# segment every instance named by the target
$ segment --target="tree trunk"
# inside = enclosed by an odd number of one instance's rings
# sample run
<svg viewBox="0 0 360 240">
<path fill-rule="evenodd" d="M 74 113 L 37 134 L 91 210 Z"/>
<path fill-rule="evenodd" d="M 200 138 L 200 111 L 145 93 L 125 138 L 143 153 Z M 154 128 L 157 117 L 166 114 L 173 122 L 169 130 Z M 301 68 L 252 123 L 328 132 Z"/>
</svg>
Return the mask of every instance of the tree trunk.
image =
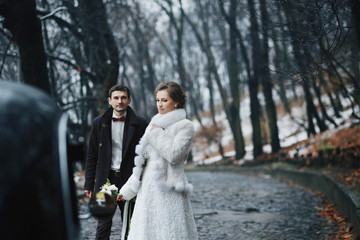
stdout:
<svg viewBox="0 0 360 240">
<path fill-rule="evenodd" d="M 253 130 L 252 137 L 254 149 L 254 157 L 256 157 L 263 153 L 262 144 L 261 132 L 260 119 L 260 113 L 261 109 L 257 95 L 258 94 L 259 78 L 259 74 L 260 70 L 258 62 L 262 61 L 258 58 L 261 58 L 261 46 L 259 36 L 259 28 L 257 20 L 257 15 L 255 10 L 254 1 L 252 0 L 248 0 L 248 6 L 250 14 L 250 24 L 251 22 L 250 31 L 250 35 L 252 43 L 252 48 L 253 72 L 252 76 L 249 80 L 250 102 L 251 115 L 251 119 Z"/>
<path fill-rule="evenodd" d="M 184 21 L 186 20 L 186 16 L 182 6 L 181 0 L 179 0 L 179 8 L 180 16 L 179 20 L 176 20 L 174 14 L 172 7 L 173 7 L 171 0 L 166 0 L 168 8 L 163 5 L 160 1 L 155 1 L 160 7 L 167 15 L 169 18 L 170 23 L 174 29 L 176 37 L 175 36 L 176 42 L 175 50 L 176 54 L 176 63 L 174 66 L 179 76 L 180 81 L 182 86 L 186 91 L 190 91 L 193 86 L 191 78 L 186 69 L 183 58 L 183 48 L 184 26 Z M 202 127 L 202 122 L 200 116 L 198 112 L 198 107 L 193 95 L 190 95 L 190 103 L 194 112 L 195 117 L 197 118 Z"/>
<path fill-rule="evenodd" d="M 240 110 L 239 80 L 238 66 L 238 62 L 237 55 L 238 51 L 236 41 L 236 35 L 235 31 L 231 28 L 229 28 L 229 34 L 230 48 L 228 52 L 228 58 L 227 64 L 230 83 L 230 88 L 232 99 L 230 106 L 230 112 L 232 120 L 232 125 L 234 136 L 235 148 L 236 154 L 235 158 L 238 160 L 242 158 L 246 153 L 242 150 L 245 148 L 244 143 L 241 125 Z M 229 12 L 230 12 L 229 16 L 231 20 L 232 24 L 236 24 L 236 5 L 237 0 L 231 0 L 230 8 Z"/>
<path fill-rule="evenodd" d="M 235 34 L 238 40 L 240 48 L 240 52 L 245 65 L 248 78 L 251 78 L 251 66 L 249 58 L 247 52 L 248 50 L 244 43 L 241 33 L 237 27 L 236 22 L 232 21 L 231 19 L 226 13 L 224 6 L 223 1 L 218 1 L 218 3 L 221 13 L 224 17 L 232 31 L 234 31 Z"/>
<path fill-rule="evenodd" d="M 49 67 L 48 72 L 49 70 L 49 86 L 51 95 L 54 97 L 61 107 L 63 105 L 62 100 L 63 99 L 60 99 L 58 95 L 56 86 L 57 84 L 55 75 L 55 71 L 56 66 L 53 60 L 54 59 L 49 58 L 48 61 Z M 50 41 L 47 33 L 48 33 L 46 26 L 46 24 L 43 24 L 42 26 L 42 30 L 44 41 L 43 40 L 44 46 L 44 51 L 49 52 L 50 45 Z"/>
<path fill-rule="evenodd" d="M 315 93 L 317 97 L 319 104 L 323 117 L 329 121 L 336 127 L 338 126 L 334 120 L 329 116 L 323 103 L 321 96 L 322 96 L 322 92 L 321 87 L 325 80 L 323 78 L 322 73 L 321 71 L 318 75 L 319 79 L 319 84 L 317 87 L 316 78 L 315 76 L 312 76 L 313 87 L 315 91 Z"/>
<path fill-rule="evenodd" d="M 208 18 L 204 16 L 201 11 L 202 26 L 204 34 L 204 41 L 203 39 L 194 23 L 189 19 L 187 15 L 183 15 L 190 25 L 201 48 L 207 58 L 207 65 L 208 70 L 213 76 L 218 87 L 222 101 L 225 113 L 227 117 L 234 138 L 235 146 L 236 154 L 236 158 L 239 159 L 245 155 L 245 149 L 241 127 L 241 124 L 237 131 L 233 126 L 233 119 L 232 115 L 230 111 L 230 106 L 228 103 L 228 97 L 223 86 L 216 64 L 214 56 L 212 52 L 211 46 L 211 42 L 208 24 L 207 23 Z M 199 4 L 200 11 L 207 10 L 209 6 L 208 4 L 204 8 L 198 0 L 198 6 Z M 220 153 L 221 151 L 222 147 L 223 146 L 219 147 Z M 210 77 L 207 81 L 211 81 Z M 237 133 L 240 136 L 236 137 Z M 240 140 L 240 143 L 236 142 Z M 212 84 L 213 83 L 207 83 Z"/>
<path fill-rule="evenodd" d="M 114 37 L 107 21 L 107 14 L 103 0 L 79 0 L 79 7 L 75 10 L 67 0 L 63 2 L 70 8 L 69 12 L 77 19 L 79 19 L 80 26 L 83 30 L 86 56 L 91 69 L 95 74 L 96 79 L 94 83 L 95 97 L 97 98 L 99 110 L 101 112 L 105 110 L 108 106 L 107 99 L 107 93 L 110 88 L 117 83 L 119 71 L 119 59 L 117 46 Z"/>
<path fill-rule="evenodd" d="M 215 109 L 213 89 L 213 85 L 211 77 L 211 72 L 208 68 L 208 80 L 209 98 L 209 105 L 211 113 L 211 117 L 216 130 L 216 137 L 218 145 L 220 155 L 221 155 L 223 159 L 225 159 L 224 150 L 221 141 L 221 136 L 220 131 L 223 131 L 220 129 L 219 131 L 219 128 L 217 124 L 215 116 L 216 114 Z"/>
<path fill-rule="evenodd" d="M 279 14 L 277 15 L 281 26 L 281 34 L 280 38 L 284 40 L 281 41 L 282 59 L 282 71 L 283 73 L 286 69 L 291 60 L 290 60 L 288 52 L 288 47 L 289 47 L 285 39 L 288 39 L 287 31 L 285 27 L 286 25 L 285 20 L 283 19 L 281 6 L 278 3 L 277 8 L 278 12 L 279 10 Z M 291 80 L 291 87 L 293 95 L 293 100 L 297 101 L 298 99 L 298 97 L 296 91 L 296 83 L 292 78 Z M 273 30 L 274 31 L 275 31 L 274 27 Z"/>
<path fill-rule="evenodd" d="M 141 31 L 138 20 L 139 18 L 139 13 L 137 10 L 137 17 L 133 16 L 131 11 L 129 11 L 131 15 L 134 25 L 134 30 L 133 32 L 134 38 L 136 42 L 136 52 L 133 54 L 137 57 L 135 57 L 134 65 L 135 71 L 138 75 L 140 82 L 141 87 L 140 87 L 142 103 L 142 109 L 145 114 L 145 119 L 150 119 L 152 115 L 153 114 L 151 112 L 149 117 L 148 112 L 148 103 L 146 90 L 148 85 L 147 84 L 148 79 L 145 76 L 144 64 L 145 56 L 146 49 L 144 48 L 148 45 L 145 45 L 145 37 L 143 32 Z M 153 91 L 155 88 L 154 86 Z"/>
<path fill-rule="evenodd" d="M 142 109 L 145 114 L 145 118 L 148 119 L 157 113 L 156 108 L 148 107 L 149 98 L 148 100 L 149 92 L 152 97 L 154 91 L 156 87 L 156 75 L 155 71 L 153 67 L 153 63 L 149 53 L 149 43 L 148 32 L 146 27 L 142 21 L 140 7 L 137 3 L 135 9 L 135 10 L 128 9 L 132 22 L 135 26 L 133 32 L 134 38 L 136 42 L 136 61 L 133 62 L 134 67 L 137 68 L 137 72 L 141 81 L 142 104 Z M 132 27 L 128 27 L 131 29 Z"/>
<path fill-rule="evenodd" d="M 263 90 L 265 98 L 266 104 L 266 112 L 268 117 L 269 123 L 271 141 L 272 153 L 277 153 L 280 149 L 279 130 L 278 132 L 276 107 L 273 98 L 272 94 L 272 90 L 273 86 L 270 73 L 269 58 L 268 32 L 269 26 L 269 21 L 266 6 L 265 0 L 260 0 L 261 17 L 262 21 L 263 45 L 262 49 L 263 53 L 262 61 L 260 65 L 261 69 Z"/>
<path fill-rule="evenodd" d="M 289 101 L 286 94 L 285 83 L 284 85 L 285 80 L 284 75 L 281 71 L 282 66 L 281 68 L 282 59 L 281 55 L 285 54 L 287 53 L 281 52 L 280 47 L 277 41 L 277 34 L 274 28 L 272 28 L 272 36 L 274 47 L 275 54 L 273 60 L 275 68 L 280 70 L 277 73 L 277 81 L 279 88 L 278 94 L 279 94 L 282 103 L 283 103 L 285 111 L 290 114 L 291 114 L 291 110 Z"/>
<path fill-rule="evenodd" d="M 358 0 L 350 0 L 350 3 L 352 12 L 352 20 L 355 26 L 355 31 L 357 35 L 359 49 L 360 47 L 360 1 Z"/>
<path fill-rule="evenodd" d="M 313 122 L 313 118 L 315 118 L 318 124 L 320 131 L 323 131 L 327 129 L 325 123 L 320 117 L 315 106 L 313 101 L 313 97 L 310 90 L 310 81 L 307 72 L 306 64 L 308 64 L 312 61 L 311 57 L 300 43 L 299 41 L 305 37 L 300 35 L 304 31 L 301 25 L 296 23 L 296 12 L 293 7 L 290 1 L 284 2 L 285 12 L 287 20 L 290 30 L 290 34 L 293 46 L 294 51 L 295 61 L 298 66 L 300 70 L 300 74 L 302 79 L 302 85 L 305 95 L 307 113 L 308 125 L 309 123 L 308 132 L 309 136 L 316 133 L 315 127 Z"/>
<path fill-rule="evenodd" d="M 10 30 L 17 45 L 19 50 L 21 62 L 21 69 L 24 82 L 35 86 L 51 94 L 48 75 L 47 62 L 42 36 L 40 20 L 37 18 L 36 11 L 36 5 L 34 0 L 3 0 L 0 5 L 0 13 L 4 18 L 4 27 Z"/>
<path fill-rule="evenodd" d="M 360 119 L 360 116 L 358 116 L 355 110 L 355 104 L 352 98 L 351 99 L 351 94 L 348 90 L 341 76 L 333 62 L 334 61 L 330 61 L 330 65 L 332 70 L 335 74 L 340 84 L 339 84 L 342 90 L 343 95 L 349 100 L 352 108 L 352 114 L 355 118 Z M 341 101 L 338 95 L 337 97 L 337 101 L 341 106 Z"/>
<path fill-rule="evenodd" d="M 327 91 L 327 95 L 328 95 L 330 101 L 335 113 L 335 116 L 339 118 L 341 117 L 340 111 L 344 110 L 340 100 L 338 92 L 339 92 L 338 89 L 337 85 L 334 84 L 333 75 L 332 71 L 330 70 L 330 66 L 329 66 L 324 70 L 327 72 L 329 81 L 333 86 L 331 87 L 332 91 L 335 96 L 334 98 L 330 90 Z"/>
</svg>

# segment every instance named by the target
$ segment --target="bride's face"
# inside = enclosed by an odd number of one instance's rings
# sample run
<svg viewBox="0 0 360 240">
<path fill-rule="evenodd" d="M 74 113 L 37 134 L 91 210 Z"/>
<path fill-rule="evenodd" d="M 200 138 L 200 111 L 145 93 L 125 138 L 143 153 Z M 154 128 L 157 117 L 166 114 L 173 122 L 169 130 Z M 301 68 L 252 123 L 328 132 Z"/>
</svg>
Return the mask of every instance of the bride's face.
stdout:
<svg viewBox="0 0 360 240">
<path fill-rule="evenodd" d="M 158 111 L 160 114 L 164 114 L 172 111 L 176 109 L 176 107 L 175 107 L 178 103 L 173 100 L 170 96 L 167 90 L 159 90 L 156 95 L 157 107 Z"/>
</svg>

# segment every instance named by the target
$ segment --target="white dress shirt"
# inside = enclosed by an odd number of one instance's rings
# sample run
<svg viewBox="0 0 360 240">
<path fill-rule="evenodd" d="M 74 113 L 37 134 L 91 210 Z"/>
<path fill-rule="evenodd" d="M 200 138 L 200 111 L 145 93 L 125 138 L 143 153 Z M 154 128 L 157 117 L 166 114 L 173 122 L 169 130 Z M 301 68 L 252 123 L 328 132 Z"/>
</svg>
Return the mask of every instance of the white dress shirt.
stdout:
<svg viewBox="0 0 360 240">
<path fill-rule="evenodd" d="M 114 170 L 120 170 L 120 168 L 122 160 L 122 155 L 123 139 L 125 122 L 121 121 L 111 121 L 111 127 L 112 147 L 112 156 L 111 169 Z M 120 118 L 114 114 L 114 112 L 112 118 Z M 126 116 L 126 112 L 121 116 Z"/>
</svg>

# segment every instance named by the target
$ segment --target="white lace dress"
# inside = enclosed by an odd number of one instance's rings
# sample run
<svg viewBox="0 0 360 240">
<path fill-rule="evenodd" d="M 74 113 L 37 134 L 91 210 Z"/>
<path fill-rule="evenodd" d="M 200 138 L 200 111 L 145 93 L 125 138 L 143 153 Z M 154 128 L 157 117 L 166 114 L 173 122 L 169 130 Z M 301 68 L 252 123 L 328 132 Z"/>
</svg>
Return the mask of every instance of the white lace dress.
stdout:
<svg viewBox="0 0 360 240">
<path fill-rule="evenodd" d="M 185 193 L 181 193 L 174 190 L 165 191 L 159 187 L 157 182 L 158 178 L 153 178 L 160 173 L 154 171 L 157 160 L 149 158 L 146 166 L 144 172 L 142 183 L 138 193 L 129 233 L 128 240 L 197 240 L 198 238 L 196 227 L 190 202 L 188 195 Z M 165 176 L 157 176 L 161 178 Z"/>
</svg>

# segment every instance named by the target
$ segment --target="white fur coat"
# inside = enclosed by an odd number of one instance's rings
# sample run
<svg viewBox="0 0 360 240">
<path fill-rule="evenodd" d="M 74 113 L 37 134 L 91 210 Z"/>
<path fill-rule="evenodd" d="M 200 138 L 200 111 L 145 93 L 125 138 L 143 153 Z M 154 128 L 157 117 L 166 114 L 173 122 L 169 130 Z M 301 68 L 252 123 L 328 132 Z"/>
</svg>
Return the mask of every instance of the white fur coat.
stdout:
<svg viewBox="0 0 360 240">
<path fill-rule="evenodd" d="M 167 191 L 173 190 L 180 192 L 188 193 L 192 191 L 192 185 L 188 183 L 187 179 L 184 172 L 184 164 L 191 149 L 194 132 L 193 124 L 186 117 L 186 113 L 184 109 L 177 109 L 165 114 L 158 114 L 153 117 L 145 133 L 136 148 L 135 166 L 132 175 L 124 186 L 119 190 L 125 200 L 129 200 L 136 196 L 142 183 L 139 178 L 143 172 L 143 166 L 147 159 L 157 159 L 150 164 L 144 168 L 151 168 L 152 178 L 157 179 L 156 183 L 162 190 Z M 153 124 L 155 124 L 160 127 L 149 131 Z"/>
</svg>

